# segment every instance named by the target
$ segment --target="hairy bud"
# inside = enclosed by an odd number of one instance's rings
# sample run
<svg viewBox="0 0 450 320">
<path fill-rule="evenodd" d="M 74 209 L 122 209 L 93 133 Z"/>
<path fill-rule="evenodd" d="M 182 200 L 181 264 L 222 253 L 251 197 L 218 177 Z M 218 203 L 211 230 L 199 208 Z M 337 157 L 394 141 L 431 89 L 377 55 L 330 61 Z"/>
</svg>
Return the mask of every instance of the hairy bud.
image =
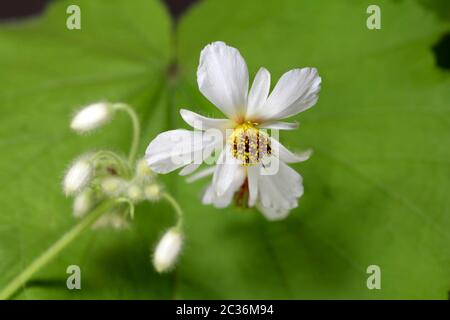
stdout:
<svg viewBox="0 0 450 320">
<path fill-rule="evenodd" d="M 111 120 L 114 112 L 111 104 L 103 102 L 92 104 L 85 107 L 76 113 L 71 122 L 70 127 L 75 131 L 79 133 L 86 133 L 96 129 L 100 127 Z"/>
<path fill-rule="evenodd" d="M 163 236 L 159 242 L 156 248 L 153 259 L 153 263 L 155 268 L 158 272 L 166 272 L 170 270 L 174 265 L 181 251 L 183 240 L 183 236 L 181 232 L 176 228 L 172 228 L 167 231 Z"/>
<path fill-rule="evenodd" d="M 69 169 L 66 174 L 63 183 L 63 187 L 64 191 L 67 196 L 75 194 L 82 190 L 88 183 L 92 177 L 93 169 L 90 163 L 86 159 L 82 159 L 76 161 Z"/>
<path fill-rule="evenodd" d="M 83 191 L 76 196 L 73 203 L 73 215 L 78 218 L 82 217 L 93 207 L 94 201 L 92 192 L 93 191 L 88 189 Z"/>
</svg>

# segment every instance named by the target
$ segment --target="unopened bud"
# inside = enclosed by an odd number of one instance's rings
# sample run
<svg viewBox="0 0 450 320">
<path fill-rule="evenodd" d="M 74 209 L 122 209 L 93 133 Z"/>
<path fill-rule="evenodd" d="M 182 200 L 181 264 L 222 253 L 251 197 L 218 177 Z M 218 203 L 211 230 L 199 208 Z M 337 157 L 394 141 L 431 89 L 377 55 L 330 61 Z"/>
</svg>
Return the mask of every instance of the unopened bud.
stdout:
<svg viewBox="0 0 450 320">
<path fill-rule="evenodd" d="M 86 159 L 82 159 L 77 161 L 71 166 L 67 172 L 63 182 L 63 187 L 64 191 L 67 196 L 74 194 L 82 190 L 88 183 L 92 175 L 93 169 L 90 163 Z"/>
<path fill-rule="evenodd" d="M 99 102 L 87 106 L 82 109 L 75 114 L 70 125 L 71 128 L 79 133 L 85 133 L 96 129 L 100 127 L 109 121 L 112 117 L 114 112 L 111 104 L 103 102 Z"/>
<path fill-rule="evenodd" d="M 150 168 L 148 165 L 146 160 L 144 159 L 140 159 L 142 160 L 139 160 L 136 166 L 136 173 L 138 177 L 143 178 L 150 178 L 154 176 L 155 174 Z"/>
<path fill-rule="evenodd" d="M 144 189 L 144 194 L 146 199 L 151 201 L 155 201 L 159 199 L 161 195 L 161 188 L 158 184 L 154 183 L 153 184 L 147 185 Z"/>
<path fill-rule="evenodd" d="M 83 216 L 92 208 L 94 200 L 93 197 L 92 191 L 88 189 L 83 191 L 76 196 L 73 203 L 73 215 L 78 218 L 79 218 Z"/>
<path fill-rule="evenodd" d="M 129 227 L 128 221 L 122 216 L 117 214 L 110 216 L 110 223 L 111 227 L 117 230 L 120 230 L 125 229 Z"/>
<path fill-rule="evenodd" d="M 134 202 L 139 201 L 142 197 L 142 192 L 141 188 L 135 185 L 131 184 L 128 187 L 127 191 L 127 195 L 130 200 Z"/>
<path fill-rule="evenodd" d="M 101 187 L 103 192 L 109 196 L 116 196 L 124 189 L 125 185 L 125 184 L 124 180 L 119 178 L 113 177 L 107 177 L 101 181 Z"/>
<path fill-rule="evenodd" d="M 183 240 L 183 236 L 181 232 L 176 228 L 172 228 L 167 231 L 163 236 L 159 242 L 156 248 L 153 259 L 153 263 L 156 271 L 160 272 L 166 272 L 170 270 L 174 265 L 181 251 Z"/>
<path fill-rule="evenodd" d="M 100 217 L 92 226 L 93 230 L 98 229 L 112 228 L 118 230 L 122 230 L 128 228 L 129 226 L 128 222 L 124 219 L 122 215 L 121 215 L 116 212 L 109 212 Z"/>
</svg>

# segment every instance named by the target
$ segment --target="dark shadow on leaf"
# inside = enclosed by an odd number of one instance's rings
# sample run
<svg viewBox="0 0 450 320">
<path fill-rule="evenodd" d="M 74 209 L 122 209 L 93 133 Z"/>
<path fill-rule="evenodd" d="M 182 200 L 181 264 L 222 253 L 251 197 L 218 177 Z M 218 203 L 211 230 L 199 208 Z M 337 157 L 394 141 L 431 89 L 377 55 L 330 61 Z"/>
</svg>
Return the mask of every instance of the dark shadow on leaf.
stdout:
<svg viewBox="0 0 450 320">
<path fill-rule="evenodd" d="M 65 289 L 66 287 L 66 279 L 60 278 L 55 278 L 41 279 L 37 279 L 31 280 L 27 282 L 26 286 L 21 288 L 14 293 L 11 297 L 10 299 L 14 299 L 21 294 L 24 290 L 35 287 L 46 288 Z"/>
<path fill-rule="evenodd" d="M 450 70 L 450 33 L 446 33 L 433 47 L 432 49 L 435 59 L 436 63 L 438 67 L 446 70 Z"/>
<path fill-rule="evenodd" d="M 52 279 L 39 279 L 31 280 L 31 281 L 27 283 L 27 287 L 35 287 L 33 286 L 40 287 L 47 287 L 58 288 L 65 287 L 66 283 L 66 279 L 60 278 L 54 278 Z"/>
</svg>

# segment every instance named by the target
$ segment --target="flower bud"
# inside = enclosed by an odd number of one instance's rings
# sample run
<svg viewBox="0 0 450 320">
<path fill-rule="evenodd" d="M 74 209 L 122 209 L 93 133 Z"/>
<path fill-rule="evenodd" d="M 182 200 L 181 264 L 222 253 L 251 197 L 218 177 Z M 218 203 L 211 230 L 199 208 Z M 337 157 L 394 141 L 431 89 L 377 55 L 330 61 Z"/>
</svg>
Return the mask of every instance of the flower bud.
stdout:
<svg viewBox="0 0 450 320">
<path fill-rule="evenodd" d="M 154 183 L 147 185 L 144 189 L 144 194 L 146 199 L 151 201 L 155 201 L 159 199 L 161 195 L 161 188 L 158 184 Z"/>
<path fill-rule="evenodd" d="M 136 166 L 136 175 L 141 178 L 152 178 L 155 174 L 148 165 L 146 160 L 144 159 L 140 159 L 142 160 L 139 160 Z"/>
<path fill-rule="evenodd" d="M 153 259 L 153 263 L 156 271 L 160 272 L 166 272 L 170 270 L 174 265 L 180 253 L 182 246 L 183 240 L 183 236 L 181 232 L 176 228 L 172 228 L 167 231 L 163 236 L 159 242 L 156 248 Z"/>
<path fill-rule="evenodd" d="M 125 187 L 125 182 L 123 179 L 115 177 L 107 177 L 101 181 L 101 186 L 102 190 L 106 195 L 111 196 L 116 196 L 121 192 L 122 192 Z"/>
<path fill-rule="evenodd" d="M 130 184 L 127 189 L 127 196 L 132 202 L 136 202 L 140 200 L 142 197 L 142 191 L 140 187 L 136 185 L 132 184 Z"/>
<path fill-rule="evenodd" d="M 106 123 L 112 118 L 113 114 L 113 109 L 111 104 L 103 102 L 98 102 L 87 106 L 82 109 L 76 113 L 71 122 L 70 127 L 79 133 L 85 133 L 96 129 L 100 127 Z"/>
<path fill-rule="evenodd" d="M 73 203 L 73 215 L 78 218 L 79 218 L 83 216 L 92 208 L 94 201 L 92 191 L 88 189 L 83 191 L 76 196 Z"/>
<path fill-rule="evenodd" d="M 129 227 L 129 225 L 126 219 L 124 219 L 123 215 L 119 214 L 115 211 L 104 214 L 92 225 L 92 229 L 96 230 L 110 228 L 117 230 L 123 230 Z"/>
<path fill-rule="evenodd" d="M 90 163 L 86 159 L 82 159 L 76 161 L 69 169 L 67 172 L 63 182 L 63 187 L 64 191 L 67 196 L 77 193 L 83 189 L 88 183 L 92 176 L 93 169 Z"/>
</svg>

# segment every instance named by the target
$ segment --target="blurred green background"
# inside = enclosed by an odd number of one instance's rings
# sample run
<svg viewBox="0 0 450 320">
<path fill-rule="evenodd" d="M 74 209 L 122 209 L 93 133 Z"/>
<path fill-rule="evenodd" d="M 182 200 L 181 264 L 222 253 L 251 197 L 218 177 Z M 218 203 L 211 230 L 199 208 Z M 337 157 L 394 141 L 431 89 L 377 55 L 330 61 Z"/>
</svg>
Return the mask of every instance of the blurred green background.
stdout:
<svg viewBox="0 0 450 320">
<path fill-rule="evenodd" d="M 287 69 L 308 66 L 317 67 L 324 82 L 318 105 L 294 118 L 300 122 L 300 130 L 282 134 L 281 139 L 291 149 L 313 148 L 316 152 L 308 162 L 294 166 L 304 176 L 305 192 L 298 208 L 284 221 L 268 222 L 256 211 L 231 208 L 220 210 L 200 205 L 200 195 L 207 181 L 187 185 L 176 173 L 161 178 L 186 210 L 186 245 L 175 272 L 160 276 L 152 269 L 149 256 L 153 245 L 174 220 L 172 209 L 165 203 L 139 205 L 131 230 L 119 231 L 110 230 L 88 231 L 29 282 L 15 298 L 24 299 L 241 299 L 349 299 L 448 299 L 450 288 L 450 71 L 444 65 L 449 62 L 450 3 L 444 0 L 324 1 L 279 0 L 275 1 L 207 0 L 197 2 L 174 23 L 163 2 L 148 0 L 88 0 L 52 2 L 41 17 L 0 23 L 0 288 L 76 222 L 71 213 L 71 201 L 63 197 L 60 181 L 69 162 L 79 154 L 91 148 L 106 148 L 126 152 L 132 134 L 127 117 L 118 115 L 112 124 L 93 135 L 80 137 L 69 131 L 70 117 L 79 106 L 103 99 L 128 102 L 138 110 L 144 129 L 139 154 L 160 131 L 186 126 L 181 120 L 177 110 L 184 107 L 208 116 L 219 116 L 218 111 L 197 91 L 196 72 L 200 50 L 208 43 L 219 39 L 239 49 L 247 62 L 251 79 L 261 65 L 272 73 L 272 86 Z M 78 264 L 82 271 L 82 290 L 69 291 L 65 286 L 67 265 Z M 72 3 L 81 6 L 81 30 L 66 29 L 66 7 Z M 366 29 L 367 7 L 371 4 L 380 5 L 382 30 Z M 366 289 L 367 267 L 373 264 L 381 266 L 381 290 Z"/>
</svg>

